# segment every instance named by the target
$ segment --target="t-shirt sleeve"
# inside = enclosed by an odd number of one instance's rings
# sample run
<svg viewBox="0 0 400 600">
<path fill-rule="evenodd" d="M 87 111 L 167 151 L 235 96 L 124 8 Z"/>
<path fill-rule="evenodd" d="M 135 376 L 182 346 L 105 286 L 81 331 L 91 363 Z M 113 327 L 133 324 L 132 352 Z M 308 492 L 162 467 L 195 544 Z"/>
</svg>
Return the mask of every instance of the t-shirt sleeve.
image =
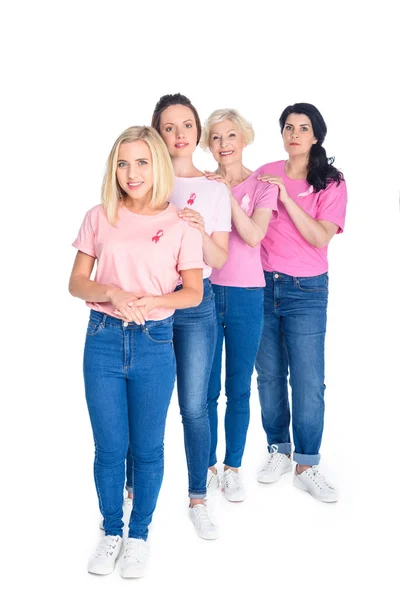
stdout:
<svg viewBox="0 0 400 600">
<path fill-rule="evenodd" d="M 76 239 L 72 245 L 78 250 L 95 258 L 96 258 L 96 254 L 94 246 L 95 232 L 94 234 L 93 226 L 91 221 L 92 211 L 88 211 L 86 214 L 82 224 L 80 228 Z"/>
<path fill-rule="evenodd" d="M 278 195 L 279 191 L 278 186 L 266 183 L 259 182 L 256 199 L 255 200 L 253 212 L 258 209 L 272 209 L 272 214 L 271 221 L 277 220 L 278 214 Z"/>
<path fill-rule="evenodd" d="M 231 231 L 231 203 L 229 193 L 225 185 L 221 183 L 217 184 L 221 187 L 220 194 L 218 202 L 217 207 L 216 217 L 214 223 L 213 231 L 218 232 L 224 231 L 229 232 Z"/>
<path fill-rule="evenodd" d="M 181 241 L 181 245 L 179 253 L 177 267 L 178 271 L 199 268 L 204 269 L 202 238 L 200 231 L 186 223 Z"/>
<path fill-rule="evenodd" d="M 318 220 L 324 220 L 332 223 L 338 226 L 339 228 L 337 233 L 342 233 L 344 228 L 346 212 L 347 198 L 347 190 L 345 181 L 343 179 L 338 186 L 336 182 L 331 182 L 321 194 L 318 201 L 317 211 L 315 218 Z"/>
</svg>

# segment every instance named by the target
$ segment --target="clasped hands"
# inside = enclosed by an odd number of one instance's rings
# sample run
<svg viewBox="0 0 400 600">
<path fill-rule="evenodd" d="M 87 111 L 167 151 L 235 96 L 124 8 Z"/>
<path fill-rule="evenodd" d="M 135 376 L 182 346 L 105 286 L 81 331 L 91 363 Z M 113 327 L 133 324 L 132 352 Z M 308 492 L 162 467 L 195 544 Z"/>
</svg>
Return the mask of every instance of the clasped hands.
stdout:
<svg viewBox="0 0 400 600">
<path fill-rule="evenodd" d="M 120 318 L 125 322 L 133 322 L 139 325 L 144 325 L 150 312 L 156 307 L 158 301 L 157 296 L 141 295 L 138 293 L 128 292 L 115 288 L 110 293 L 110 300 L 114 308 L 114 313 L 116 317 Z"/>
</svg>

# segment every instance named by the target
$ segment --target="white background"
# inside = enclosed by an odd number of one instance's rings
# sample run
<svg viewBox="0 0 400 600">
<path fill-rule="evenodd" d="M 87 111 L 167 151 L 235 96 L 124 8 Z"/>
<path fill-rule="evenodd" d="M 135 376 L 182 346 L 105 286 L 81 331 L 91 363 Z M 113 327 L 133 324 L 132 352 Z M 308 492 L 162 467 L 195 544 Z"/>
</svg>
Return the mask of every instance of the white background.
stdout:
<svg viewBox="0 0 400 600">
<path fill-rule="evenodd" d="M 2 567 L 5 598 L 35 597 L 48 598 L 95 597 L 186 598 L 224 597 L 307 598 L 394 597 L 396 531 L 398 510 L 397 479 L 399 292 L 398 239 L 399 101 L 393 90 L 398 82 L 398 33 L 391 3 L 347 2 L 244 3 L 224 2 L 64 2 L 20 2 L 2 10 L 0 39 L 2 63 L 1 123 L 2 281 L 2 415 Z M 245 163 L 250 169 L 284 157 L 278 124 L 279 113 L 290 103 L 305 101 L 317 105 L 329 125 L 325 147 L 345 174 L 349 195 L 346 231 L 330 245 L 330 295 L 327 346 L 326 428 L 323 441 L 321 468 L 341 490 L 341 499 L 336 505 L 323 505 L 292 486 L 290 474 L 271 487 L 256 483 L 255 474 L 264 459 L 265 445 L 254 381 L 251 403 L 252 415 L 242 472 L 247 491 L 246 502 L 233 506 L 217 495 L 212 506 L 222 534 L 215 543 L 198 539 L 187 516 L 186 475 L 182 430 L 175 394 L 172 400 L 167 426 L 165 479 L 150 534 L 152 553 L 147 576 L 141 581 L 123 581 L 116 571 L 106 578 L 87 575 L 85 563 L 99 537 L 97 503 L 92 476 L 92 436 L 84 398 L 81 362 L 88 308 L 68 295 L 67 286 L 75 251 L 70 247 L 87 209 L 98 203 L 104 164 L 112 144 L 124 127 L 149 123 L 154 105 L 162 94 L 182 92 L 194 102 L 203 121 L 213 109 L 234 106 L 254 124 L 256 143 L 246 150 Z M 211 156 L 197 149 L 195 159 L 198 168 L 214 168 Z M 219 457 L 225 452 L 221 430 Z"/>
</svg>

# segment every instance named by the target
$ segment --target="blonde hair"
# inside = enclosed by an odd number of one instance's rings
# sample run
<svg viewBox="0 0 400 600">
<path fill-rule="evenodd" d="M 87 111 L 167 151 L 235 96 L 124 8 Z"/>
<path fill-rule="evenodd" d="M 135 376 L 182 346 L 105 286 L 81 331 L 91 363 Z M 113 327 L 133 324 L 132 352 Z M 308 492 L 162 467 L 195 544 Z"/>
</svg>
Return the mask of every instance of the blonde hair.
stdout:
<svg viewBox="0 0 400 600">
<path fill-rule="evenodd" d="M 220 109 L 214 111 L 207 119 L 203 127 L 200 145 L 203 149 L 209 149 L 211 132 L 213 126 L 226 120 L 232 121 L 240 130 L 244 137 L 246 144 L 251 144 L 254 140 L 255 134 L 251 123 L 244 118 L 236 109 Z"/>
<path fill-rule="evenodd" d="M 153 188 L 150 206 L 155 209 L 160 206 L 168 199 L 172 192 L 174 185 L 174 174 L 171 160 L 166 146 L 161 137 L 154 128 L 145 126 L 134 126 L 123 131 L 114 144 L 110 153 L 107 161 L 105 174 L 103 180 L 101 194 L 101 203 L 106 213 L 108 219 L 112 226 L 116 224 L 119 205 L 124 193 L 119 184 L 116 176 L 119 150 L 121 144 L 134 142 L 142 139 L 148 146 L 152 157 L 153 177 Z"/>
</svg>

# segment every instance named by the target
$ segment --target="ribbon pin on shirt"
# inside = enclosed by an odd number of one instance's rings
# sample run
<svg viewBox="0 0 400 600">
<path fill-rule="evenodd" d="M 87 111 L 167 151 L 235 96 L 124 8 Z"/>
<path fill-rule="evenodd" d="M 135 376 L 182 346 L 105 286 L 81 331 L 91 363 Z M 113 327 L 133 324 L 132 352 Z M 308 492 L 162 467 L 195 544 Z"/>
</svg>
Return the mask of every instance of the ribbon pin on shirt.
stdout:
<svg viewBox="0 0 400 600">
<path fill-rule="evenodd" d="M 162 237 L 164 233 L 163 230 L 159 230 L 155 236 L 153 237 L 152 238 L 152 242 L 153 240 L 156 244 L 158 242 L 161 237 Z"/>
</svg>

